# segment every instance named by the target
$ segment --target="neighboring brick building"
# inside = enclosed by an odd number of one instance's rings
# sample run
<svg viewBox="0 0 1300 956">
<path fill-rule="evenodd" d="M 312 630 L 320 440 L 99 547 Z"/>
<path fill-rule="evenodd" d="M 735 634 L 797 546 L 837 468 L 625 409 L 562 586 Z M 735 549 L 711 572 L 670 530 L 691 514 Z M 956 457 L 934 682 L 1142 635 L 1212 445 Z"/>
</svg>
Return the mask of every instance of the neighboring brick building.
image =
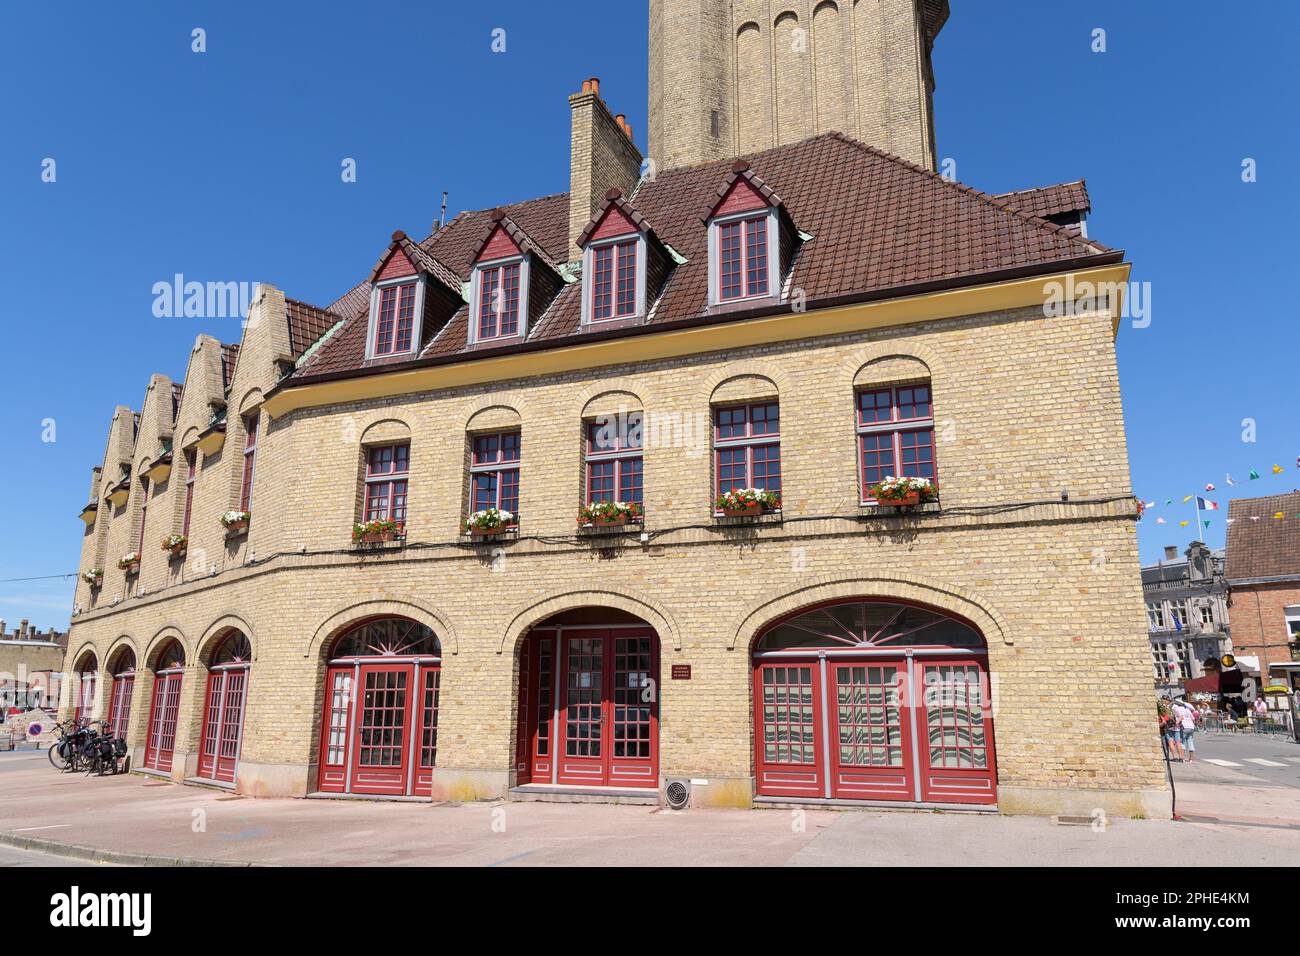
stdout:
<svg viewBox="0 0 1300 956">
<path fill-rule="evenodd" d="M 182 388 L 155 375 L 139 412 L 117 408 L 92 489 L 81 567 L 107 567 L 101 586 L 79 585 L 68 667 L 94 677 L 89 698 L 128 738 L 144 771 L 224 783 L 251 795 L 353 792 L 453 799 L 572 796 L 655 802 L 683 790 L 697 806 L 866 798 L 915 805 L 995 805 L 1004 811 L 1168 815 L 1169 802 L 1154 721 L 1129 475 L 1114 348 L 1120 302 L 1114 294 L 1080 304 L 1069 318 L 1044 318 L 1054 281 L 1126 282 L 1122 252 L 836 133 L 637 180 L 640 153 L 591 80 L 572 98 L 571 192 L 460 215 L 419 244 L 396 232 L 366 279 L 323 310 L 262 286 L 238 350 L 200 336 Z M 893 475 L 933 479 L 939 499 L 901 510 L 878 499 L 876 483 Z M 748 485 L 771 493 L 766 511 L 729 516 L 715 498 Z M 619 500 L 638 506 L 609 526 L 574 522 L 581 504 Z M 495 507 L 511 513 L 496 534 L 464 534 L 466 514 Z M 350 533 L 360 519 L 391 520 L 373 531 L 397 539 L 354 545 Z M 185 534 L 183 558 L 159 549 L 167 534 Z"/>
<path fill-rule="evenodd" d="M 1194 541 L 1180 559 L 1175 546 L 1166 546 L 1163 562 L 1142 567 L 1142 579 L 1147 611 L 1154 682 L 1157 690 L 1162 696 L 1181 696 L 1186 682 L 1206 676 L 1206 660 L 1215 660 L 1232 651 L 1224 570 L 1224 551 L 1211 551 L 1203 542 Z"/>
<path fill-rule="evenodd" d="M 1230 589 L 1235 652 L 1244 656 L 1259 656 L 1261 678 L 1280 678 L 1294 689 L 1300 689 L 1300 518 L 1300 490 L 1286 494 L 1231 500 L 1229 507 L 1226 578 Z"/>
<path fill-rule="evenodd" d="M 45 633 L 30 627 L 28 620 L 23 620 L 10 632 L 6 621 L 0 618 L 0 723 L 10 707 L 24 708 L 41 706 L 52 706 L 58 698 L 58 675 L 62 670 L 69 636 L 52 628 Z"/>
</svg>

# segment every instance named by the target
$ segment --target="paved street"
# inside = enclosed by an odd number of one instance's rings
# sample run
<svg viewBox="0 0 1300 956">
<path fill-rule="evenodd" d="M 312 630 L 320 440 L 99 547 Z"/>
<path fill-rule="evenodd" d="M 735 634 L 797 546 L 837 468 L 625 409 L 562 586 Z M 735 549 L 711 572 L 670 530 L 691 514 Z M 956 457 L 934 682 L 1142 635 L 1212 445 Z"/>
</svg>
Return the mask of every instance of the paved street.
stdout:
<svg viewBox="0 0 1300 956">
<path fill-rule="evenodd" d="M 1174 766 L 1180 809 L 1189 822 L 1113 820 L 1105 830 L 1055 825 L 1043 818 L 967 814 L 875 811 L 670 811 L 641 807 L 520 803 L 449 805 L 247 798 L 135 776 L 95 779 L 54 773 L 41 754 L 0 755 L 0 828 L 8 841 L 31 838 L 149 856 L 232 862 L 319 865 L 816 865 L 839 864 L 890 866 L 960 864 L 994 865 L 1177 866 L 1210 859 L 1229 865 L 1290 865 L 1300 858 L 1300 746 L 1283 739 L 1204 736 L 1198 743 L 1198 763 Z M 60 861 L 1 847 L 0 864 L 45 865 Z"/>
</svg>

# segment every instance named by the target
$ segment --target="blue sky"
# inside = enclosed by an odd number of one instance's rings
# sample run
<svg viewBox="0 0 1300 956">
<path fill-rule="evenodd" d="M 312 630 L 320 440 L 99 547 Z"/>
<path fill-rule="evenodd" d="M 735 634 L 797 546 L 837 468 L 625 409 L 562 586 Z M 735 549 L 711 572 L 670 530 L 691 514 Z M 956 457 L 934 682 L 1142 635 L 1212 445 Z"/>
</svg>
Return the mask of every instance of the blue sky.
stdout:
<svg viewBox="0 0 1300 956">
<path fill-rule="evenodd" d="M 0 353 L 0 460 L 10 464 L 0 559 L 0 617 L 63 627 L 69 618 L 72 580 L 11 580 L 78 571 L 81 509 L 115 403 L 139 407 L 150 372 L 181 376 L 189 349 L 200 330 L 235 341 L 237 320 L 154 317 L 151 285 L 179 273 L 203 281 L 268 281 L 307 301 L 326 304 L 365 274 L 395 227 L 424 236 L 447 189 L 448 214 L 567 189 L 568 94 L 588 75 L 599 75 L 606 101 L 629 117 L 643 146 L 646 127 L 645 2 L 574 0 L 562 6 L 511 0 L 475 4 L 394 2 L 378 8 L 320 0 L 309 4 L 131 3 L 5 4 L 0 11 L 0 226 L 5 347 Z M 1181 499 L 1213 482 L 1226 509 L 1228 471 L 1248 494 L 1300 488 L 1296 301 L 1291 290 L 1300 202 L 1289 165 L 1300 152 L 1294 109 L 1299 4 L 1137 3 L 1128 0 L 955 2 L 936 49 L 938 145 L 962 181 L 993 193 L 1085 177 L 1093 200 L 1091 236 L 1128 252 L 1136 281 L 1151 283 L 1151 325 L 1121 328 L 1118 349 L 1135 492 L 1161 506 L 1139 526 L 1144 561 L 1193 536 L 1176 522 L 1195 518 Z M 339 165 L 347 156 L 357 160 L 357 183 L 342 184 Z M 207 30 L 207 53 L 191 52 L 193 28 Z M 1258 182 L 1242 183 L 1242 160 L 1257 161 Z M 1223 543 L 1222 511 L 1206 535 L 1214 547 Z M 505 29 L 506 53 L 492 53 L 492 30 Z M 40 181 L 46 157 L 56 160 L 57 182 Z M 1095 28 L 1106 30 L 1106 53 L 1091 52 Z M 1255 442 L 1242 441 L 1243 418 L 1255 421 Z M 55 442 L 42 441 L 45 419 L 55 420 Z"/>
</svg>

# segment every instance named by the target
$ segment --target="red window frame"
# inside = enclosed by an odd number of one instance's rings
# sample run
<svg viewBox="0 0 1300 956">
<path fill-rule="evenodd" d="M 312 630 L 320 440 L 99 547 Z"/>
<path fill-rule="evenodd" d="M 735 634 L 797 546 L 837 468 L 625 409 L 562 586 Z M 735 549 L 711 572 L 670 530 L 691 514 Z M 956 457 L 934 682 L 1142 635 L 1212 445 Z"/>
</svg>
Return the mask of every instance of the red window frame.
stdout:
<svg viewBox="0 0 1300 956">
<path fill-rule="evenodd" d="M 251 513 L 251 506 L 257 442 L 257 433 L 259 413 L 254 413 L 244 418 L 245 443 L 241 484 L 240 511 Z"/>
<path fill-rule="evenodd" d="M 855 395 L 855 410 L 861 502 L 874 503 L 868 492 L 873 485 L 887 477 L 928 477 L 937 489 L 937 459 L 934 435 L 933 393 L 929 382 L 914 382 L 890 386 L 859 389 Z"/>
<path fill-rule="evenodd" d="M 367 451 L 367 459 L 363 508 L 363 521 L 390 520 L 404 525 L 406 520 L 409 471 L 409 443 L 370 447 Z"/>
<path fill-rule="evenodd" d="M 181 534 L 185 536 L 189 535 L 196 475 L 196 451 L 192 450 L 184 453 L 186 465 L 185 494 L 182 528 Z"/>
<path fill-rule="evenodd" d="M 642 421 L 642 412 L 604 417 L 588 423 L 585 448 L 586 502 L 613 501 L 642 504 L 644 475 Z"/>
<path fill-rule="evenodd" d="M 717 497 L 734 488 L 763 488 L 781 496 L 780 416 L 778 400 L 717 407 L 714 413 L 714 490 Z"/>
<path fill-rule="evenodd" d="M 412 350 L 416 292 L 415 281 L 380 287 L 372 355 L 379 356 L 401 354 Z"/>
<path fill-rule="evenodd" d="M 476 341 L 484 341 L 512 337 L 519 334 L 520 322 L 522 262 L 514 261 L 479 268 L 479 284 L 478 311 Z M 501 291 L 499 310 L 493 307 L 498 289 Z"/>
<path fill-rule="evenodd" d="M 769 272 L 770 238 L 769 216 L 765 213 L 758 216 L 725 221 L 717 224 L 718 278 L 718 301 L 727 302 L 768 295 L 770 291 Z"/>
<path fill-rule="evenodd" d="M 603 321 L 633 316 L 638 313 L 637 274 L 639 239 L 634 238 L 599 245 L 592 248 L 591 321 Z"/>
<path fill-rule="evenodd" d="M 470 511 L 474 512 L 494 508 L 511 512 L 518 520 L 518 511 L 522 454 L 521 433 L 517 429 L 472 436 L 470 471 Z"/>
</svg>

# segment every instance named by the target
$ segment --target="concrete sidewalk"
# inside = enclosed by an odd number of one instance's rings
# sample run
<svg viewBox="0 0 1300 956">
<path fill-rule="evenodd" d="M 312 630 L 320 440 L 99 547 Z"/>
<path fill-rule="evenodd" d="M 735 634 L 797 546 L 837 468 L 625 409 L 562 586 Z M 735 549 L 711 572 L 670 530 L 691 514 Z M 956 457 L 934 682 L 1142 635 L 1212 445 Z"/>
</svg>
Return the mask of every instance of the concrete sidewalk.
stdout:
<svg viewBox="0 0 1300 956">
<path fill-rule="evenodd" d="M 1104 832 L 1055 825 L 1043 818 L 919 812 L 750 810 L 673 812 L 656 808 L 570 804 L 510 803 L 443 805 L 354 801 L 254 799 L 137 776 L 94 778 L 60 774 L 28 756 L 14 756 L 0 775 L 0 830 L 4 843 L 21 846 L 29 840 L 99 849 L 109 861 L 145 863 L 187 859 L 239 865 L 581 865 L 886 865 L 1071 865 L 1104 866 L 1184 864 L 1195 859 L 1212 859 L 1221 865 L 1282 865 L 1300 858 L 1300 830 L 1153 821 L 1113 821 Z"/>
</svg>

